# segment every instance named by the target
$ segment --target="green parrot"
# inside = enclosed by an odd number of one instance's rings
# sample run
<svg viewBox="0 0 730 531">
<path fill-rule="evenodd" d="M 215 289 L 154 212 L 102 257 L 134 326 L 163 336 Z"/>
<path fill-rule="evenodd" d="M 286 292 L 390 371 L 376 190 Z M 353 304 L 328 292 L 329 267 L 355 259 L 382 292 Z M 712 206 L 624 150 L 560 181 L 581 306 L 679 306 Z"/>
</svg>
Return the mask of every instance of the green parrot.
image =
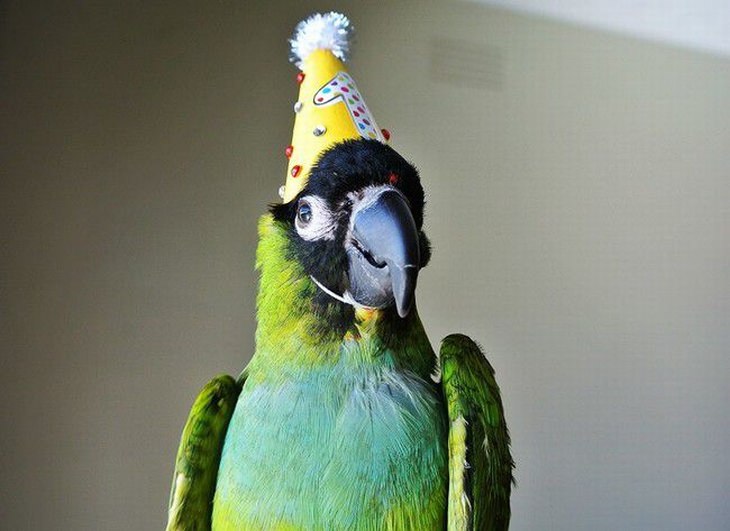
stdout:
<svg viewBox="0 0 730 531">
<path fill-rule="evenodd" d="M 391 148 L 375 140 L 345 141 L 326 151 L 319 159 L 305 187 L 292 202 L 274 205 L 260 220 L 256 265 L 260 273 L 255 354 L 238 379 L 220 375 L 204 387 L 194 404 L 183 433 L 177 457 L 169 509 L 168 530 L 287 529 L 325 529 L 502 530 L 508 528 L 513 465 L 502 403 L 492 368 L 476 343 L 462 334 L 444 338 L 437 358 L 415 309 L 414 294 L 418 272 L 430 259 L 429 243 L 422 230 L 424 195 L 416 169 Z"/>
<path fill-rule="evenodd" d="M 509 526 L 513 463 L 501 398 L 493 370 L 477 344 L 462 334 L 445 337 L 436 356 L 415 308 L 415 290 L 419 271 L 428 264 L 432 250 L 423 229 L 424 193 L 417 170 L 387 144 L 340 59 L 345 55 L 349 22 L 343 15 L 331 13 L 312 17 L 300 25 L 291 47 L 304 71 L 297 77 L 301 87 L 294 133 L 296 149 L 282 201 L 260 219 L 256 266 L 260 274 L 254 356 L 238 378 L 218 376 L 204 387 L 194 403 L 182 435 L 174 471 L 167 529 L 172 530 L 505 530 Z"/>
</svg>

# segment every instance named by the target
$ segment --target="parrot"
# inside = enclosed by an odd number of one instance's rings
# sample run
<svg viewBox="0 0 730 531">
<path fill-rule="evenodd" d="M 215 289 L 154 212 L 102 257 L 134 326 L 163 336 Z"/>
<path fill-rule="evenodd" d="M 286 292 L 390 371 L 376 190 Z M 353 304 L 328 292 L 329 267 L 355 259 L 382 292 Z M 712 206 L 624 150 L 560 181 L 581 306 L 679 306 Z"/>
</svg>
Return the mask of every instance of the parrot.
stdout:
<svg viewBox="0 0 730 531">
<path fill-rule="evenodd" d="M 451 334 L 443 339 L 437 356 L 418 315 L 415 293 L 419 272 L 430 262 L 431 244 L 423 229 L 425 197 L 418 170 L 388 144 L 372 138 L 347 138 L 318 153 L 305 182 L 290 201 L 271 205 L 258 222 L 256 319 L 255 346 L 252 357 L 238 377 L 219 375 L 204 386 L 195 400 L 184 427 L 175 462 L 166 529 L 185 531 L 336 529 L 351 530 L 508 530 L 514 465 L 503 404 L 494 371 L 479 345 L 464 334 Z"/>
</svg>

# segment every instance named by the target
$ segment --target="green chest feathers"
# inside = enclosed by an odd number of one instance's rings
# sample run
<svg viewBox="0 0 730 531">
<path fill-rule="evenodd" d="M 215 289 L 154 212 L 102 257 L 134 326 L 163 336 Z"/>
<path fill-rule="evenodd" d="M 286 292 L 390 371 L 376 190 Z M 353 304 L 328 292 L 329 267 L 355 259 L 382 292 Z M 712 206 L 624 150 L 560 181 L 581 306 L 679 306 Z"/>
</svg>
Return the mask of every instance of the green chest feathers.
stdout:
<svg viewBox="0 0 730 531">
<path fill-rule="evenodd" d="M 444 529 L 448 488 L 445 410 L 439 394 L 431 383 L 411 373 L 390 368 L 362 367 L 356 370 L 351 367 L 338 372 L 337 368 L 319 369 L 299 378 L 272 381 L 248 379 L 241 394 L 226 437 L 218 477 L 213 513 L 213 529 Z"/>
</svg>

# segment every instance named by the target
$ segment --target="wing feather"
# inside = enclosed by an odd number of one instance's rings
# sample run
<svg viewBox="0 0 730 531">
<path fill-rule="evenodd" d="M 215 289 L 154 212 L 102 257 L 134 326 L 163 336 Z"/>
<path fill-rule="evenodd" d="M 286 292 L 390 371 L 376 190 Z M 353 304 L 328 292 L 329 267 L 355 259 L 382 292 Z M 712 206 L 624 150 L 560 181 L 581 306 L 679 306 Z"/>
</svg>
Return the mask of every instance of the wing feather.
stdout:
<svg viewBox="0 0 730 531">
<path fill-rule="evenodd" d="M 167 531 L 197 531 L 210 530 L 211 526 L 212 504 L 221 452 L 228 425 L 232 415 L 241 389 L 242 381 L 238 382 L 228 375 L 222 375 L 213 379 L 201 390 L 194 403 L 183 431 L 177 455 L 168 511 Z"/>
<path fill-rule="evenodd" d="M 465 335 L 455 334 L 446 337 L 442 343 L 440 354 L 442 385 L 447 404 L 450 423 L 449 438 L 449 474 L 448 529 L 452 531 L 481 530 L 497 531 L 508 529 L 510 517 L 510 495 L 513 482 L 512 472 L 514 465 L 509 448 L 510 439 L 504 415 L 504 411 L 493 369 L 477 344 Z"/>
</svg>

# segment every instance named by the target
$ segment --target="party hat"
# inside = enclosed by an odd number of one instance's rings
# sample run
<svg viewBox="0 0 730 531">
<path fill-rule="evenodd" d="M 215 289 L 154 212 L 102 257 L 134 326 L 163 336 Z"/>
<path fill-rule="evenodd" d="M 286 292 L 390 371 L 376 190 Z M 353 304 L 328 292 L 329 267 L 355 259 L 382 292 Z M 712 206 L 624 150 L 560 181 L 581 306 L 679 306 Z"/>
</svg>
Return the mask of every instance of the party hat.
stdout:
<svg viewBox="0 0 730 531">
<path fill-rule="evenodd" d="M 344 64 L 348 58 L 353 28 L 348 18 L 336 12 L 315 14 L 298 24 L 291 40 L 291 59 L 300 70 L 297 76 L 299 87 L 299 97 L 294 106 L 295 120 L 291 144 L 284 151 L 289 160 L 286 181 L 281 194 L 284 203 L 291 201 L 305 186 L 311 169 L 322 152 L 335 145 L 349 139 L 364 138 L 387 142 L 390 135 L 386 130 L 379 129 L 354 81 Z"/>
</svg>

